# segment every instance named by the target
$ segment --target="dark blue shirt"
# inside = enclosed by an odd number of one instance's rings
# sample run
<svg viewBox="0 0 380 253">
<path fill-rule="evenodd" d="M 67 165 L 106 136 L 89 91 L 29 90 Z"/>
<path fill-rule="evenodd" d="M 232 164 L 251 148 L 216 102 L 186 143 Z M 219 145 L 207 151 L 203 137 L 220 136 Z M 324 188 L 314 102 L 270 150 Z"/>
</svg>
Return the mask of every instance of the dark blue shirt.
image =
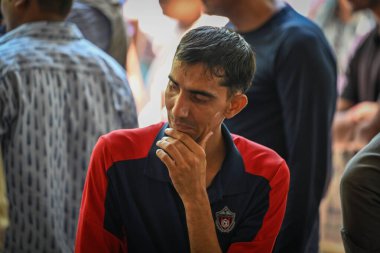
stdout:
<svg viewBox="0 0 380 253">
<path fill-rule="evenodd" d="M 304 252 L 305 246 L 318 213 L 319 204 L 328 182 L 331 165 L 331 155 L 330 130 L 335 109 L 336 97 L 336 63 L 331 50 L 321 30 L 314 24 L 304 17 L 294 11 L 290 6 L 286 6 L 262 26 L 256 30 L 241 34 L 256 52 L 257 70 L 253 81 L 253 85 L 247 93 L 249 99 L 248 106 L 240 113 L 233 118 L 225 122 L 232 132 L 269 147 L 276 151 L 287 161 L 291 174 L 291 183 L 286 214 L 282 230 L 277 241 L 278 252 Z"/>
<path fill-rule="evenodd" d="M 179 252 L 183 253 L 190 252 L 185 210 L 182 202 L 171 182 L 167 168 L 156 155 L 157 146 L 154 144 L 164 136 L 164 129 L 168 126 L 161 123 L 145 128 L 130 130 L 118 130 L 100 138 L 94 150 L 91 160 L 84 190 L 76 244 L 76 253 L 99 252 L 151 252 Z M 227 129 L 223 126 L 223 134 L 226 146 L 226 156 L 222 166 L 207 190 L 220 247 L 225 252 L 234 253 L 251 252 L 270 253 L 272 249 L 284 215 L 289 182 L 289 173 L 285 161 L 271 150 L 239 136 L 231 136 Z"/>
</svg>

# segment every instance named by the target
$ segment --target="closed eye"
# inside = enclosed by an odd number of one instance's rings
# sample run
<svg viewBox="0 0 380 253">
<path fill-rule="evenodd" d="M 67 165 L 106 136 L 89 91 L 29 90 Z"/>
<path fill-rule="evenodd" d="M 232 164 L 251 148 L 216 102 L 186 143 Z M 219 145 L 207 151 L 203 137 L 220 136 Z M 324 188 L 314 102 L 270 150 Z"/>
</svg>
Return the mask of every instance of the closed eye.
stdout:
<svg viewBox="0 0 380 253">
<path fill-rule="evenodd" d="M 176 90 L 180 89 L 179 88 L 178 84 L 169 79 L 168 85 L 168 89 L 172 91 Z"/>
<path fill-rule="evenodd" d="M 212 98 L 212 97 L 202 94 L 197 93 L 193 93 L 192 96 L 193 100 L 196 102 L 200 103 L 204 103 L 209 102 Z"/>
</svg>

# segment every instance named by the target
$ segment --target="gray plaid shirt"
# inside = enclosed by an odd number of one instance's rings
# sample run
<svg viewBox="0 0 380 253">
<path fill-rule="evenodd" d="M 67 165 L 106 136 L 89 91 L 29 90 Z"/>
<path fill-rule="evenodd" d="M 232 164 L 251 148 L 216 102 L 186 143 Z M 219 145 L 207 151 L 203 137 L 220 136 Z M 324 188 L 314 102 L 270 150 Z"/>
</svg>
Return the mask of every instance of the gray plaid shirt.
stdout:
<svg viewBox="0 0 380 253">
<path fill-rule="evenodd" d="M 23 25 L 0 37 L 0 139 L 3 151 L 9 202 L 10 226 L 6 235 L 5 252 L 65 252 L 73 252 L 77 221 L 84 180 L 91 151 L 99 136 L 114 129 L 137 127 L 137 122 L 134 101 L 126 77 L 125 71 L 108 55 L 83 38 L 74 24 L 57 22 L 37 22 Z"/>
</svg>

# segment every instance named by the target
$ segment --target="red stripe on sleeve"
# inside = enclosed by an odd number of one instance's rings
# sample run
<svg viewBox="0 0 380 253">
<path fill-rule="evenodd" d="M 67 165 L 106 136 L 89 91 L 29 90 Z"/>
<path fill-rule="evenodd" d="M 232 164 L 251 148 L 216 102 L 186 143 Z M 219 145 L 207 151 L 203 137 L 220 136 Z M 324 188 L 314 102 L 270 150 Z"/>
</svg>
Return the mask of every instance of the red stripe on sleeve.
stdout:
<svg viewBox="0 0 380 253">
<path fill-rule="evenodd" d="M 108 183 L 107 178 L 107 171 L 115 162 L 119 161 L 142 158 L 147 156 L 153 141 L 164 123 L 160 123 L 146 128 L 117 130 L 100 137 L 92 153 L 83 192 L 78 224 L 75 249 L 75 253 L 89 253 L 100 252 L 104 253 L 115 252 L 127 252 L 126 238 L 119 238 L 104 229 L 105 201 Z"/>
<path fill-rule="evenodd" d="M 246 170 L 249 173 L 266 178 L 269 182 L 271 189 L 269 195 L 269 207 L 266 214 L 265 214 L 262 226 L 251 242 L 241 242 L 232 244 L 227 252 L 232 253 L 248 253 L 253 252 L 268 253 L 272 252 L 275 241 L 280 230 L 285 213 L 287 198 L 289 189 L 290 173 L 285 161 L 272 150 L 258 144 L 236 136 L 234 136 L 234 142 L 238 145 L 239 150 L 243 150 L 242 155 Z M 245 153 L 244 151 L 249 151 Z"/>
<path fill-rule="evenodd" d="M 105 230 L 103 226 L 105 210 L 104 205 L 107 188 L 107 181 L 106 170 L 112 165 L 113 160 L 108 151 L 106 145 L 106 141 L 101 137 L 98 141 L 93 151 L 90 161 L 83 193 L 81 207 L 79 217 L 75 249 L 75 253 L 87 253 L 100 252 L 104 253 L 115 252 L 127 252 L 126 241 L 124 241 Z"/>
</svg>

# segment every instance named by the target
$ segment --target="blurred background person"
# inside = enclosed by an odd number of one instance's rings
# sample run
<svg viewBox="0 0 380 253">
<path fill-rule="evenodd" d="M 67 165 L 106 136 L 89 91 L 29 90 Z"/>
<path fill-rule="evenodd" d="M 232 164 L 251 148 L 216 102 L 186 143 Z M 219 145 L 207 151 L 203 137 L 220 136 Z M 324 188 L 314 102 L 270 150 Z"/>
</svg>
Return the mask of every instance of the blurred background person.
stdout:
<svg viewBox="0 0 380 253">
<path fill-rule="evenodd" d="M 295 253 L 318 252 L 319 210 L 320 202 L 327 188 L 331 172 L 331 126 L 336 104 L 336 64 L 334 56 L 328 43 L 320 28 L 309 20 L 296 12 L 290 6 L 279 0 L 240 0 L 236 1 L 224 0 L 203 0 L 206 13 L 227 16 L 231 21 L 230 26 L 235 28 L 251 45 L 256 52 L 257 62 L 257 71 L 251 88 L 247 93 L 249 100 L 247 107 L 238 115 L 234 118 L 226 121 L 227 126 L 235 133 L 274 149 L 287 161 L 291 175 L 291 181 L 286 214 L 283 225 L 276 243 L 274 252 L 290 252 Z"/>
<path fill-rule="evenodd" d="M 347 65 L 355 49 L 362 37 L 372 29 L 375 23 L 374 18 L 370 11 L 365 10 L 353 12 L 349 0 L 314 0 L 307 15 L 320 26 L 335 54 L 337 62 L 338 74 L 337 89 L 338 87 L 338 94 L 341 94 L 345 80 Z M 341 225 L 341 209 L 339 197 L 339 187 L 340 181 L 346 162 L 351 156 L 346 151 L 338 150 L 333 148 L 333 174 L 328 191 L 322 202 L 320 209 L 320 247 L 322 251 L 333 252 L 343 252 L 343 246 L 340 233 Z"/>
<path fill-rule="evenodd" d="M 165 39 L 161 40 L 158 38 L 152 38 L 152 47 L 154 56 L 147 73 L 146 84 L 148 100 L 146 105 L 142 109 L 139 114 L 139 126 L 142 127 L 165 120 L 167 115 L 164 103 L 164 93 L 168 80 L 168 75 L 171 71 L 171 67 L 176 48 L 183 35 L 190 29 L 204 25 L 219 26 L 223 26 L 229 22 L 227 18 L 206 15 L 202 13 L 203 6 L 201 0 L 158 0 L 162 9 L 162 13 L 169 19 L 166 28 Z"/>
<path fill-rule="evenodd" d="M 358 40 L 372 29 L 375 25 L 375 21 L 372 13 L 368 10 L 353 12 L 349 0 L 322 0 L 311 9 L 308 16 L 313 19 L 322 29 L 328 41 L 334 50 L 337 59 L 338 69 L 338 91 L 340 94 L 343 88 L 344 78 L 349 59 L 352 54 L 354 47 L 358 44 Z"/>
<path fill-rule="evenodd" d="M 128 52 L 127 62 L 127 69 L 128 75 L 131 81 L 131 86 L 134 92 L 139 115 L 139 122 L 140 126 L 144 126 L 164 120 L 166 118 L 162 100 L 162 88 L 166 85 L 168 80 L 167 75 L 170 71 L 171 61 L 177 44 L 184 33 L 188 30 L 202 25 L 223 26 L 227 23 L 228 19 L 218 16 L 210 16 L 203 14 L 201 0 L 166 0 L 162 1 L 156 0 L 128 0 L 124 9 L 124 14 L 130 25 L 129 33 L 132 37 Z"/>
<path fill-rule="evenodd" d="M 9 205 L 9 215 L 10 225 L 6 231 L 5 252 L 31 252 L 64 253 L 73 252 L 80 203 L 86 171 L 92 148 L 100 135 L 115 129 L 137 127 L 137 119 L 134 102 L 126 77 L 125 71 L 114 59 L 90 42 L 86 40 L 75 25 L 64 21 L 72 5 L 72 0 L 1 0 L 1 8 L 8 32 L 0 38 L 0 139 L 3 154 Z"/>
<path fill-rule="evenodd" d="M 119 64 L 125 68 L 126 66 L 127 40 L 126 28 L 122 13 L 122 6 L 125 1 L 115 0 L 75 0 L 72 9 L 69 14 L 67 20 L 76 24 L 86 39 L 87 39 L 116 59 Z"/>
<path fill-rule="evenodd" d="M 348 60 L 347 66 L 340 66 L 346 69 L 345 73 L 341 73 L 344 78 L 340 78 L 340 94 L 337 105 L 337 111 L 334 120 L 333 128 L 334 172 L 335 174 L 332 181 L 331 187 L 321 208 L 322 218 L 322 243 L 321 245 L 324 249 L 335 252 L 344 252 L 343 245 L 339 231 L 342 226 L 342 215 L 344 211 L 339 200 L 338 190 L 341 184 L 341 179 L 348 161 L 377 134 L 380 128 L 376 125 L 376 119 L 380 117 L 379 109 L 380 81 L 379 69 L 380 69 L 379 35 L 378 20 L 380 16 L 380 1 L 376 0 L 370 1 L 351 0 L 347 1 L 338 1 L 350 16 L 345 17 L 348 22 L 340 24 L 339 32 L 343 38 L 345 32 L 348 36 L 346 41 L 342 38 L 335 37 L 339 41 L 343 41 L 342 58 Z M 368 26 L 362 30 L 361 20 L 365 24 L 368 20 L 362 18 L 368 17 L 368 11 L 372 14 L 374 24 L 370 26 L 371 30 L 362 36 L 362 32 L 368 31 Z M 350 45 L 354 45 L 353 49 L 346 48 L 347 51 L 354 51 L 350 53 L 343 54 L 345 44 Z M 359 33 L 354 33 L 355 26 Z M 338 61 L 341 60 L 338 55 Z"/>
<path fill-rule="evenodd" d="M 158 0 L 128 0 L 124 6 L 123 12 L 126 19 L 129 45 L 127 55 L 127 72 L 131 87 L 135 98 L 138 114 L 149 100 L 149 93 L 147 89 L 147 73 L 156 54 L 153 51 L 153 44 L 163 45 L 171 36 L 171 29 L 174 21 L 164 15 L 163 14 Z"/>
<path fill-rule="evenodd" d="M 371 121 L 376 115 L 378 108 L 378 102 L 380 98 L 380 45 L 379 24 L 377 24 L 363 40 L 358 47 L 353 56 L 349 64 L 344 89 L 338 100 L 337 107 L 337 111 L 334 122 L 334 144 L 337 149 L 349 149 L 354 152 L 362 147 L 354 147 L 352 144 L 357 129 Z M 365 1 L 355 0 L 350 0 L 353 6 L 353 11 L 357 11 L 366 9 L 371 10 L 378 21 L 380 17 L 380 0 Z"/>
</svg>

